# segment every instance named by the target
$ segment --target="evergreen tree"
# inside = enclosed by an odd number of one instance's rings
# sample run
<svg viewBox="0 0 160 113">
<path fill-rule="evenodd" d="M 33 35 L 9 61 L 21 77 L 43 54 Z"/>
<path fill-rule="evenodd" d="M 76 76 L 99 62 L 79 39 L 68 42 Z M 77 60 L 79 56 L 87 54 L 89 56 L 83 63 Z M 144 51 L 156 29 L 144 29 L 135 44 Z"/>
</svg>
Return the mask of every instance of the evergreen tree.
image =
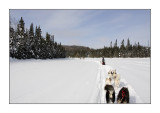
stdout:
<svg viewBox="0 0 160 113">
<path fill-rule="evenodd" d="M 37 28 L 37 34 L 36 32 L 37 36 L 37 55 L 38 53 L 37 58 L 40 58 L 41 54 L 40 56 L 41 50 L 41 38 L 42 38 L 41 34 L 42 32 L 40 26 Z"/>
<path fill-rule="evenodd" d="M 129 37 L 127 40 L 126 51 L 126 53 L 127 57 L 131 57 L 132 53 L 132 45 L 130 43 Z"/>
<path fill-rule="evenodd" d="M 30 53 L 30 44 L 29 31 L 27 28 L 26 31 L 24 35 L 24 45 L 26 52 L 25 50 L 26 54 L 25 52 L 25 58 L 29 59 L 30 58 L 31 58 L 29 51 Z"/>
<path fill-rule="evenodd" d="M 143 56 L 142 53 L 142 48 L 139 42 L 138 41 L 137 51 L 138 57 L 142 57 Z"/>
<path fill-rule="evenodd" d="M 21 18 L 18 25 L 17 26 L 17 30 L 18 38 L 24 38 L 25 28 L 24 27 L 24 23 L 25 25 L 23 18 L 21 16 Z"/>
<path fill-rule="evenodd" d="M 57 52 L 58 46 L 56 41 L 54 44 L 54 51 L 53 49 L 54 58 L 55 58 L 59 57 L 57 56 Z"/>
<path fill-rule="evenodd" d="M 137 52 L 137 43 L 135 41 L 135 44 L 133 46 L 132 53 L 131 57 L 138 57 Z"/>
<path fill-rule="evenodd" d="M 26 58 L 25 52 L 26 54 L 25 41 L 24 39 L 25 35 L 25 31 L 24 24 L 25 24 L 23 19 L 22 16 L 17 26 L 17 36 L 16 34 L 17 38 L 17 42 L 16 40 L 17 45 L 16 43 L 17 49 L 16 57 L 20 59 L 22 59 Z"/>
<path fill-rule="evenodd" d="M 50 39 L 50 33 L 49 35 L 47 31 L 46 36 L 46 47 L 48 58 L 50 58 L 50 59 L 54 57 L 53 54 L 53 44 Z"/>
<path fill-rule="evenodd" d="M 15 32 L 13 28 L 10 26 L 10 42 L 9 40 L 10 46 L 10 56 L 13 57 L 14 57 L 16 53 L 16 48 L 17 50 L 16 45 Z"/>
<path fill-rule="evenodd" d="M 114 45 L 115 49 L 117 46 L 117 38 Z"/>
<path fill-rule="evenodd" d="M 117 45 L 117 39 L 116 39 L 113 50 L 114 54 L 113 52 L 113 57 L 119 57 L 119 49 Z"/>
<path fill-rule="evenodd" d="M 13 57 L 20 59 L 25 59 L 34 58 L 38 59 L 55 58 L 60 58 L 58 57 L 65 58 L 66 56 L 66 52 L 64 48 L 62 47 L 61 43 L 59 44 L 57 44 L 57 42 L 54 43 L 53 39 L 52 42 L 50 36 L 47 32 L 46 37 L 46 41 L 41 35 L 42 32 L 40 26 L 38 27 L 36 26 L 35 32 L 34 34 L 33 22 L 30 26 L 30 29 L 25 31 L 25 27 L 24 26 L 25 24 L 23 19 L 22 16 L 18 24 L 17 23 L 17 28 L 16 32 L 10 25 L 10 56 Z"/>
<path fill-rule="evenodd" d="M 33 40 L 34 36 L 34 32 L 33 23 L 31 23 L 29 33 L 30 40 Z"/>
<path fill-rule="evenodd" d="M 120 53 L 121 57 L 125 57 L 125 50 L 124 39 L 123 39 L 121 43 L 120 49 Z"/>
<path fill-rule="evenodd" d="M 131 44 L 130 43 L 129 37 L 127 40 L 127 44 L 126 47 L 129 48 Z"/>
<path fill-rule="evenodd" d="M 46 48 L 47 44 L 46 46 L 46 42 L 44 38 L 42 36 L 40 43 L 41 52 L 40 53 L 40 58 L 42 59 L 46 59 L 47 57 L 46 52 L 47 54 L 46 50 L 47 52 Z"/>
<path fill-rule="evenodd" d="M 112 48 L 112 40 L 110 43 L 110 48 Z"/>
</svg>

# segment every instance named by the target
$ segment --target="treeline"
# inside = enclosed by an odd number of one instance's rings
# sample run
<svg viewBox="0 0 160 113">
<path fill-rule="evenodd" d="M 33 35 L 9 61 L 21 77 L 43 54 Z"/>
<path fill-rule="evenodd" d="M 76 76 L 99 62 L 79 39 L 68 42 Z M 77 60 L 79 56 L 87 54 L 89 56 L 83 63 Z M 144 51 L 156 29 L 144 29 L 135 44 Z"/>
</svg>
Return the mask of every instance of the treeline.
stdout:
<svg viewBox="0 0 160 113">
<path fill-rule="evenodd" d="M 125 43 L 124 38 L 121 42 L 121 44 L 119 47 L 117 44 L 117 39 L 113 45 L 111 41 L 110 43 L 110 47 L 105 47 L 101 49 L 91 49 L 87 47 L 83 47 L 83 49 L 69 49 L 64 46 L 66 50 L 67 56 L 68 57 L 103 57 L 101 56 L 107 57 L 111 57 L 109 58 L 116 57 L 124 57 L 122 58 L 129 57 L 150 57 L 150 47 L 142 46 L 139 42 L 134 44 L 134 45 L 131 44 L 129 39 L 128 37 L 127 42 L 126 46 Z M 71 51 L 73 52 L 70 52 Z"/>
<path fill-rule="evenodd" d="M 66 57 L 89 57 L 87 56 L 88 54 L 88 53 L 91 49 L 88 47 L 80 46 L 72 45 L 74 46 L 69 46 L 63 45 L 64 49 L 65 47 L 66 53 Z"/>
<path fill-rule="evenodd" d="M 60 42 L 58 45 L 58 43 L 54 41 L 54 36 L 49 35 L 51 34 L 46 33 L 46 38 L 42 37 L 41 32 L 42 32 L 40 26 L 39 26 L 34 29 L 33 24 L 33 22 L 30 26 L 30 29 L 25 29 L 25 24 L 23 19 L 22 16 L 15 30 L 10 23 L 10 57 L 16 58 L 19 59 L 28 59 L 32 58 L 37 59 L 45 59 L 50 58 L 48 59 L 56 58 L 75 57 L 103 57 L 101 56 L 107 57 L 111 57 L 109 58 L 116 57 L 150 57 L 150 47 L 148 46 L 141 46 L 139 42 L 134 44 L 134 45 L 131 44 L 129 39 L 128 37 L 126 45 L 124 38 L 121 42 L 120 46 L 117 45 L 117 39 L 113 45 L 111 41 L 109 47 L 105 47 L 100 49 L 92 49 L 88 47 L 78 46 L 62 46 Z"/>
<path fill-rule="evenodd" d="M 37 25 L 34 31 L 33 22 L 30 26 L 30 29 L 25 29 L 25 24 L 23 19 L 22 16 L 18 24 L 17 25 L 17 29 L 15 29 L 10 25 L 10 57 L 16 58 L 19 59 L 28 59 L 32 58 L 37 59 L 45 59 L 50 58 L 48 59 L 57 58 L 64 58 L 66 57 L 66 53 L 64 47 L 63 48 L 60 42 L 58 45 L 58 43 L 54 41 L 54 36 L 49 35 L 51 34 L 46 33 L 46 38 L 42 37 L 41 33 L 42 33 L 40 26 L 38 28 Z"/>
</svg>

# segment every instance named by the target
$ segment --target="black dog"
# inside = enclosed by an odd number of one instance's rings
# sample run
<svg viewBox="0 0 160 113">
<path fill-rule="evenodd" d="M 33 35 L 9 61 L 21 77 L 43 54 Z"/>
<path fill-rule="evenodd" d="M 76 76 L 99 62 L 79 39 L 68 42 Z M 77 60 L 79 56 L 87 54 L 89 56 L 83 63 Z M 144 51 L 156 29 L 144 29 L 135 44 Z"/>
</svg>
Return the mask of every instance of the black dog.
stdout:
<svg viewBox="0 0 160 113">
<path fill-rule="evenodd" d="M 118 104 L 123 103 L 129 103 L 129 92 L 128 88 L 123 87 L 122 89 L 121 87 L 121 91 L 120 89 L 117 99 L 117 103 L 120 103 Z"/>
<path fill-rule="evenodd" d="M 112 85 L 106 85 L 104 89 L 106 90 L 106 102 L 109 103 L 114 103 L 115 101 L 115 91 Z"/>
</svg>

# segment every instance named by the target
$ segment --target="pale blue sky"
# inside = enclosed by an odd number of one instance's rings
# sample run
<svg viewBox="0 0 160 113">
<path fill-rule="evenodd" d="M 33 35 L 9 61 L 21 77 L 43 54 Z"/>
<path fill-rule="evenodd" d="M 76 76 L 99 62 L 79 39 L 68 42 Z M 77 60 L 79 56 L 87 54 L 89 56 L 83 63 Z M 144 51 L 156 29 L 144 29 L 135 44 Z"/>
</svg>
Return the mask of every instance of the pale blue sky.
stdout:
<svg viewBox="0 0 160 113">
<path fill-rule="evenodd" d="M 18 21 L 22 16 L 25 22 L 25 27 L 29 28 L 30 25 L 33 21 L 34 27 L 34 29 L 36 25 L 41 27 L 42 31 L 42 35 L 45 37 L 46 32 L 48 32 L 52 35 L 55 35 L 55 41 L 60 42 L 64 45 L 78 45 L 87 46 L 93 48 L 102 48 L 105 46 L 109 46 L 111 41 L 113 45 L 116 39 L 118 40 L 118 44 L 119 46 L 123 38 L 124 39 L 126 44 L 127 39 L 128 37 L 133 45 L 136 42 L 140 42 L 141 45 L 148 45 L 148 40 L 150 43 L 150 17 L 151 13 L 150 10 L 10 10 L 10 16 L 13 20 L 14 18 Z"/>
</svg>

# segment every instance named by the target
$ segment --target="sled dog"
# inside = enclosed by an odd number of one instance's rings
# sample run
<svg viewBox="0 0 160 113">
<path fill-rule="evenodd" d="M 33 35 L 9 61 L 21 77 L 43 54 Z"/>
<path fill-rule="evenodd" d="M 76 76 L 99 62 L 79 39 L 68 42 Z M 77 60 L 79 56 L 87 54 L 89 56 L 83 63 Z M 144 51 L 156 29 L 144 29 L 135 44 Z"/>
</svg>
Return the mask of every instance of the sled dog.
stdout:
<svg viewBox="0 0 160 113">
<path fill-rule="evenodd" d="M 121 87 L 121 91 L 120 89 L 118 96 L 117 97 L 117 102 L 118 104 L 123 103 L 129 103 L 129 92 L 128 88 L 124 87 L 122 89 Z"/>
<path fill-rule="evenodd" d="M 109 78 L 113 78 L 115 74 L 117 74 L 115 69 L 113 70 L 110 69 L 108 73 L 108 75 L 111 77 Z"/>
<path fill-rule="evenodd" d="M 114 84 L 116 89 L 119 87 L 120 83 L 120 75 L 118 74 L 114 74 L 114 78 L 113 76 L 114 80 Z"/>
<path fill-rule="evenodd" d="M 106 79 L 105 84 L 107 85 L 111 85 L 111 79 L 109 75 Z"/>
<path fill-rule="evenodd" d="M 106 90 L 106 102 L 109 103 L 114 103 L 115 101 L 115 91 L 112 85 L 106 85 L 104 89 Z"/>
<path fill-rule="evenodd" d="M 108 75 L 111 79 L 113 77 L 112 74 L 112 70 L 109 70 Z"/>
<path fill-rule="evenodd" d="M 117 74 L 116 71 L 116 69 L 112 70 L 112 75 Z"/>
</svg>

